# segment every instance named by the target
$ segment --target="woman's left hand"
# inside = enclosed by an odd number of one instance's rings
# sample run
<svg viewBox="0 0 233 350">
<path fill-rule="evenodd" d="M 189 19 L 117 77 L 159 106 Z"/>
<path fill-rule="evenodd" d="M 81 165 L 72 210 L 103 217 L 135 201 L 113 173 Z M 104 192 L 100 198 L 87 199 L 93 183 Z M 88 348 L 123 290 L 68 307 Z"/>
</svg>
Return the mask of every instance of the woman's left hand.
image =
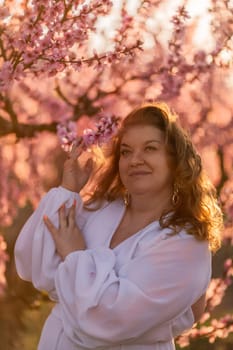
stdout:
<svg viewBox="0 0 233 350">
<path fill-rule="evenodd" d="M 56 228 L 50 220 L 45 214 L 44 218 L 44 222 L 46 226 L 51 234 L 55 244 L 57 252 L 61 257 L 64 260 L 67 255 L 72 252 L 79 250 L 83 250 L 86 248 L 84 239 L 82 234 L 75 221 L 75 202 L 68 211 L 68 215 L 66 215 L 65 210 L 65 205 L 62 205 L 59 210 L 59 228 Z"/>
</svg>

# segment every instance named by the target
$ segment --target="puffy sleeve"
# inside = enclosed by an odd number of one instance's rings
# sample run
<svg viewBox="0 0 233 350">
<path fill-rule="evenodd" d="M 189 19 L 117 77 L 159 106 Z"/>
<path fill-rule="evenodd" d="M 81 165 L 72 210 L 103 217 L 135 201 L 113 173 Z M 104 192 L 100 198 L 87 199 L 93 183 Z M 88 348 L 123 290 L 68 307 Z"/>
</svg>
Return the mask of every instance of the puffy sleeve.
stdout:
<svg viewBox="0 0 233 350">
<path fill-rule="evenodd" d="M 28 220 L 22 229 L 16 241 L 15 248 L 15 259 L 17 272 L 22 279 L 32 282 L 35 287 L 40 290 L 46 290 L 52 298 L 57 299 L 55 291 L 54 278 L 56 269 L 61 262 L 61 258 L 57 254 L 53 240 L 43 221 L 43 217 L 45 214 L 49 216 L 53 223 L 58 227 L 58 218 L 57 211 L 64 202 L 67 208 L 73 204 L 75 198 L 77 202 L 77 213 L 78 223 L 81 228 L 85 224 L 86 219 L 84 211 L 82 209 L 82 201 L 80 196 L 76 193 L 67 190 L 61 187 L 57 187 L 50 190 L 42 199 L 38 207 Z"/>
<path fill-rule="evenodd" d="M 154 246 L 149 247 L 145 253 L 128 261 L 117 273 L 115 268 L 116 258 L 113 250 L 106 248 L 98 248 L 74 252 L 68 255 L 58 268 L 55 279 L 56 288 L 61 306 L 63 323 L 66 334 L 78 345 L 85 344 L 89 349 L 98 346 L 108 346 L 113 344 L 148 343 L 153 344 L 158 333 L 154 330 L 161 329 L 161 338 L 167 337 L 168 333 L 180 333 L 174 321 L 189 311 L 192 304 L 203 294 L 207 287 L 210 279 L 211 265 L 211 258 L 207 242 L 199 242 L 192 236 L 185 234 L 162 239 Z"/>
</svg>

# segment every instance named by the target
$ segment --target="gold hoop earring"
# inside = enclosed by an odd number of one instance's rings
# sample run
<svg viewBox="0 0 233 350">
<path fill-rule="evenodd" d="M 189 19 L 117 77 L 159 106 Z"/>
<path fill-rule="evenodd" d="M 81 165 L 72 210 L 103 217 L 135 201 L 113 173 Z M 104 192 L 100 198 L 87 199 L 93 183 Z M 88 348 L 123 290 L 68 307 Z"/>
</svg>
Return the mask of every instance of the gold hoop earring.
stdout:
<svg viewBox="0 0 233 350">
<path fill-rule="evenodd" d="M 179 200 L 179 192 L 178 188 L 176 184 L 174 184 L 174 186 L 172 198 L 172 202 L 173 206 L 176 206 Z"/>
<path fill-rule="evenodd" d="M 126 190 L 124 194 L 124 198 L 123 196 L 124 203 L 126 207 L 129 205 L 130 201 L 130 195 L 127 189 Z"/>
</svg>

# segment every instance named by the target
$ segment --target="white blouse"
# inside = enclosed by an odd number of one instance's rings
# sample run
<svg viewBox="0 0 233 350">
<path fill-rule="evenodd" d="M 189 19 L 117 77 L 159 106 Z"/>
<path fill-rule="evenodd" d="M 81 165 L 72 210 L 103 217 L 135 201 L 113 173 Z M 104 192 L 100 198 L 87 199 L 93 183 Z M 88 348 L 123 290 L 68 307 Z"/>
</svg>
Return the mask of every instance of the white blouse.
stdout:
<svg viewBox="0 0 233 350">
<path fill-rule="evenodd" d="M 170 229 L 161 229 L 158 221 L 155 221 L 136 233 L 113 249 L 110 248 L 111 239 L 124 214 L 125 208 L 121 200 L 107 203 L 99 210 L 90 212 L 83 209 L 80 196 L 59 186 L 51 190 L 45 195 L 37 209 L 25 224 L 16 242 L 15 249 L 15 257 L 18 274 L 23 279 L 32 282 L 36 289 L 47 291 L 56 304 L 44 326 L 38 349 L 43 350 L 82 350 L 86 349 L 121 350 L 175 350 L 173 338 L 192 326 L 194 321 L 191 305 L 207 290 L 211 275 L 211 256 L 207 242 L 200 241 L 183 231 L 176 235 L 169 235 Z M 53 240 L 43 221 L 43 215 L 47 215 L 58 226 L 58 209 L 64 202 L 68 209 L 73 203 L 73 199 L 77 199 L 76 214 L 77 222 L 85 238 L 87 249 L 70 253 L 63 262 L 57 254 Z"/>
</svg>

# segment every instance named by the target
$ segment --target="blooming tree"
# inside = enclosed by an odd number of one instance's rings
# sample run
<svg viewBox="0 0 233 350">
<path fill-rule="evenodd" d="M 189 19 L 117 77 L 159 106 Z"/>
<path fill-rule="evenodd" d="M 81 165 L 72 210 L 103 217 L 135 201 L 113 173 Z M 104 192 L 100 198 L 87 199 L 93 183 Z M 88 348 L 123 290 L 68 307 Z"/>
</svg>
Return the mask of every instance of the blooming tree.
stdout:
<svg viewBox="0 0 233 350">
<path fill-rule="evenodd" d="M 229 0 L 189 1 L 149 0 L 131 1 L 89 0 L 28 0 L 16 1 L 4 0 L 0 9 L 0 162 L 1 175 L 0 182 L 1 226 L 0 233 L 13 222 L 19 208 L 25 206 L 28 201 L 35 207 L 43 192 L 56 181 L 57 171 L 52 158 L 57 155 L 59 141 L 65 149 L 78 137 L 84 136 L 87 147 L 97 140 L 101 140 L 103 124 L 110 131 L 114 129 L 117 119 L 114 115 L 122 117 L 133 107 L 141 102 L 156 100 L 166 101 L 180 116 L 181 124 L 190 131 L 193 141 L 201 154 L 207 171 L 218 190 L 219 198 L 225 214 L 225 229 L 223 235 L 223 245 L 233 245 L 232 225 L 233 217 L 233 178 L 232 174 L 233 158 L 233 101 L 232 97 L 233 77 L 232 67 L 233 57 L 233 3 Z M 224 264 L 221 276 L 212 280 L 208 291 L 206 311 L 197 327 L 178 339 L 179 346 L 186 346 L 192 339 L 203 336 L 214 342 L 217 337 L 227 337 L 233 330 L 233 315 L 229 314 L 219 319 L 212 318 L 212 311 L 221 301 L 232 280 L 233 271 L 231 255 Z M 0 236 L 0 294 L 5 284 L 6 243 Z"/>
</svg>

